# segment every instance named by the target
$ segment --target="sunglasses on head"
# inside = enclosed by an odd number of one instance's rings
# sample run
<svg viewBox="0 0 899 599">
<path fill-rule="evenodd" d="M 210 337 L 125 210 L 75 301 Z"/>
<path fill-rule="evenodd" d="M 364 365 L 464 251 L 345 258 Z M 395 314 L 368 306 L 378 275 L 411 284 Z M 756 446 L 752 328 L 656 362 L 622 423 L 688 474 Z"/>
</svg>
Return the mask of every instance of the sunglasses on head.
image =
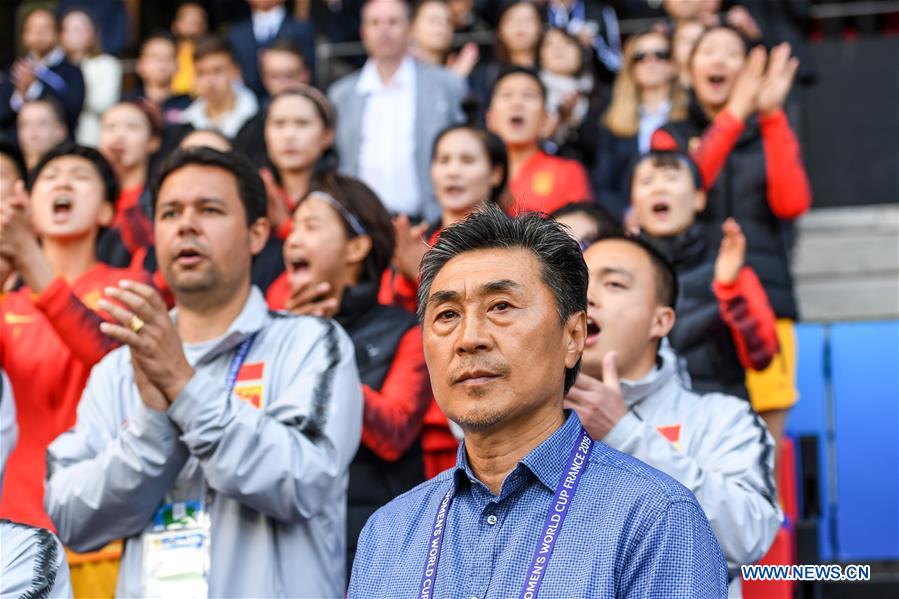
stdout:
<svg viewBox="0 0 899 599">
<path fill-rule="evenodd" d="M 645 52 L 639 51 L 634 53 L 632 59 L 632 63 L 635 64 L 642 62 L 650 56 L 652 56 L 656 59 L 662 61 L 667 61 L 671 59 L 672 54 L 670 50 L 657 50 L 650 52 Z"/>
</svg>

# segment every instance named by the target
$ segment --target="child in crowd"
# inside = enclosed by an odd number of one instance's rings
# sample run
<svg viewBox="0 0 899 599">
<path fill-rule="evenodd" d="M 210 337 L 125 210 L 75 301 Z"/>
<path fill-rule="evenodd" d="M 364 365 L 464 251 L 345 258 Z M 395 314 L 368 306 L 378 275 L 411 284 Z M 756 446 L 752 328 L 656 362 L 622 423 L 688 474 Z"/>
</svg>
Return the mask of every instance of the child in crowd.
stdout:
<svg viewBox="0 0 899 599">
<path fill-rule="evenodd" d="M 505 148 L 502 142 L 495 134 L 473 125 L 453 125 L 443 130 L 435 139 L 431 165 L 431 176 L 437 200 L 442 210 L 441 221 L 434 223 L 423 222 L 413 227 L 405 216 L 397 217 L 394 222 L 396 230 L 396 249 L 393 256 L 393 268 L 385 271 L 381 287 L 380 302 L 390 305 L 396 304 L 415 314 L 417 307 L 418 275 L 419 265 L 424 254 L 436 240 L 441 230 L 459 221 L 488 203 L 498 203 L 506 186 L 508 166 Z"/>
<path fill-rule="evenodd" d="M 765 371 L 747 371 L 747 385 L 754 408 L 762 415 L 778 445 L 783 435 L 787 411 L 797 402 L 795 321 L 799 314 L 790 269 L 791 222 L 811 206 L 811 190 L 802 160 L 799 144 L 782 109 L 799 65 L 788 44 L 781 44 L 772 49 L 769 57 L 762 46 L 751 49 L 741 33 L 730 26 L 717 26 L 706 30 L 696 43 L 689 63 L 694 95 L 685 120 L 668 124 L 653 134 L 652 149 L 678 149 L 689 152 L 698 165 L 708 197 L 707 206 L 699 217 L 713 247 L 722 241 L 722 222 L 731 217 L 739 221 L 747 239 L 746 260 L 761 280 L 777 319 L 778 354 Z"/>
<path fill-rule="evenodd" d="M 746 240 L 737 222 L 730 218 L 722 224 L 723 237 L 717 252 L 709 243 L 702 224 L 697 223 L 697 215 L 703 211 L 706 200 L 698 170 L 686 154 L 674 152 L 654 152 L 640 159 L 633 172 L 631 194 L 635 217 L 644 238 L 672 263 L 677 274 L 679 291 L 675 308 L 679 318 L 668 336 L 674 349 L 685 357 L 693 388 L 699 392 L 719 392 L 748 399 L 743 371 L 759 371 L 768 366 L 778 350 L 774 315 L 765 292 L 752 268 L 745 265 Z"/>
<path fill-rule="evenodd" d="M 294 225 L 284 247 L 284 259 L 288 271 L 268 289 L 267 298 L 271 307 L 295 313 L 334 317 L 349 334 L 354 343 L 364 398 L 362 444 L 350 468 L 350 484 L 348 498 L 348 569 L 352 564 L 357 540 L 363 526 L 374 511 L 394 498 L 424 480 L 425 470 L 421 440 L 424 414 L 433 401 L 423 352 L 420 328 L 414 315 L 400 308 L 381 305 L 377 301 L 381 274 L 387 267 L 393 254 L 394 234 L 390 216 L 374 192 L 358 180 L 331 173 L 323 173 L 311 185 L 311 189 L 297 204 L 293 217 Z"/>
<path fill-rule="evenodd" d="M 506 146 L 509 164 L 509 190 L 511 198 L 505 207 L 508 212 L 540 211 L 549 213 L 569 203 L 591 200 L 592 195 L 584 167 L 576 161 L 552 156 L 541 150 L 539 143 L 546 134 L 550 120 L 545 107 L 546 89 L 535 71 L 519 67 L 511 67 L 500 74 L 494 87 L 487 113 L 487 127 L 502 139 Z"/>
<path fill-rule="evenodd" d="M 152 246 L 152 224 L 142 205 L 148 205 L 149 201 L 141 202 L 141 198 L 147 188 L 151 159 L 160 146 L 160 121 L 158 113 L 150 103 L 125 101 L 115 104 L 103 114 L 100 124 L 99 149 L 115 170 L 121 191 L 115 203 L 115 214 L 113 225 L 119 234 L 130 259 L 140 250 Z"/>
<path fill-rule="evenodd" d="M 47 151 L 66 140 L 69 134 L 62 108 L 53 97 L 44 98 L 26 101 L 20 109 L 16 119 L 17 139 L 28 170 L 33 169 Z"/>
<path fill-rule="evenodd" d="M 25 286 L 0 298 L 0 365 L 10 378 L 17 404 L 19 441 L 8 462 L 0 505 L 0 517 L 53 530 L 53 526 L 44 509 L 45 452 L 51 441 L 75 424 L 77 407 L 91 368 L 118 344 L 98 330 L 100 322 L 109 315 L 95 311 L 104 288 L 117 285 L 124 278 L 147 283 L 144 272 L 114 268 L 99 261 L 96 250 L 99 230 L 112 224 L 118 187 L 113 169 L 99 152 L 90 148 L 68 144 L 52 149 L 34 169 L 29 180 L 30 199 L 20 182 L 15 196 L 0 207 L 0 254 L 19 274 Z M 73 558 L 72 571 L 74 586 L 91 596 L 112 594 L 119 543 L 101 553 Z"/>
</svg>

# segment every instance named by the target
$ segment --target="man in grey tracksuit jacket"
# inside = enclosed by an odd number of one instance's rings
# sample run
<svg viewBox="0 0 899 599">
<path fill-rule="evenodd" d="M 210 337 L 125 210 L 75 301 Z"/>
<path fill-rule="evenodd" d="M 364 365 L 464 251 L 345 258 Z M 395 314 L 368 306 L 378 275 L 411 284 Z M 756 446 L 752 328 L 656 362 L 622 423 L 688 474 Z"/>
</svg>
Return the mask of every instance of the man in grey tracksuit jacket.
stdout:
<svg viewBox="0 0 899 599">
<path fill-rule="evenodd" d="M 726 559 L 732 579 L 728 596 L 740 596 L 740 565 L 754 563 L 768 551 L 783 520 L 773 477 L 774 443 L 763 422 L 745 399 L 715 393 L 700 395 L 689 389 L 686 375 L 681 376 L 677 356 L 664 339 L 675 323 L 676 275 L 664 258 L 640 239 L 609 236 L 591 245 L 584 255 L 590 274 L 588 289 L 587 332 L 581 372 L 566 399 L 566 406 L 575 409 L 591 436 L 670 475 L 694 493 L 704 511 Z"/>
<path fill-rule="evenodd" d="M 747 401 L 732 396 L 714 393 L 700 395 L 687 388 L 678 374 L 676 354 L 669 347 L 659 352 L 659 365 L 638 381 L 621 380 L 621 390 L 628 412 L 601 440 L 608 445 L 643 461 L 673 477 L 693 492 L 705 512 L 727 561 L 732 576 L 739 576 L 739 565 L 755 563 L 768 550 L 781 524 L 782 514 L 774 487 L 773 470 L 773 441 L 764 424 Z"/>
<path fill-rule="evenodd" d="M 64 543 L 76 551 L 92 551 L 115 539 L 126 538 L 116 597 L 141 596 L 142 558 L 141 537 L 161 503 L 203 498 L 206 484 L 212 492 L 209 597 L 338 597 L 344 594 L 345 519 L 348 466 L 357 449 L 361 432 L 362 398 L 352 345 L 346 333 L 332 321 L 270 313 L 260 290 L 253 288 L 245 307 L 224 336 L 212 342 L 183 345 L 186 357 L 197 373 L 165 414 L 145 407 L 137 391 L 128 346 L 113 351 L 93 369 L 79 406 L 77 426 L 54 441 L 48 451 L 47 509 Z M 226 373 L 236 347 L 251 334 L 257 333 L 242 368 L 252 379 L 239 378 L 234 393 L 226 395 Z M 258 408 L 240 396 L 258 396 Z"/>
</svg>

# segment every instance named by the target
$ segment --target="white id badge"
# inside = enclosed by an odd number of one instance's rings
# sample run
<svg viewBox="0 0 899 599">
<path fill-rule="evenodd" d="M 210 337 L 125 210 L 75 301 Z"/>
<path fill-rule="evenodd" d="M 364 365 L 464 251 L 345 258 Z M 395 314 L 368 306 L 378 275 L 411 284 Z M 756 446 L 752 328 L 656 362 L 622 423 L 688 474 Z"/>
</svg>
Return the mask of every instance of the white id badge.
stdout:
<svg viewBox="0 0 899 599">
<path fill-rule="evenodd" d="M 163 505 L 157 510 L 152 530 L 143 534 L 143 596 L 157 598 L 177 597 L 187 599 L 206 599 L 208 594 L 208 576 L 210 565 L 210 519 L 202 501 L 189 501 Z"/>
</svg>

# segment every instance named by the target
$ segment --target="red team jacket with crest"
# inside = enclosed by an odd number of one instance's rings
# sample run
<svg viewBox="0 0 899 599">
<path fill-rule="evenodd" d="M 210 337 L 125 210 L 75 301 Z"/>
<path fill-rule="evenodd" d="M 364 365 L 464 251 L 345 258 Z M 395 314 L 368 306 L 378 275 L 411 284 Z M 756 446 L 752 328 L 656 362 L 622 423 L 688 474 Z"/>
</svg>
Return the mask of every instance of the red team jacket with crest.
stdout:
<svg viewBox="0 0 899 599">
<path fill-rule="evenodd" d="M 43 507 L 46 447 L 60 434 L 74 425 L 77 406 L 90 371 L 117 343 L 100 332 L 99 325 L 106 316 L 96 312 L 96 305 L 106 286 L 115 286 L 124 278 L 148 283 L 145 273 L 111 267 L 99 263 L 70 285 L 58 276 L 42 294 L 35 295 L 27 287 L 4 295 L 0 301 L 0 363 L 10 379 L 15 397 L 19 434 L 18 442 L 8 461 L 0 503 L 0 517 L 35 526 L 53 529 L 52 524 Z"/>
</svg>

